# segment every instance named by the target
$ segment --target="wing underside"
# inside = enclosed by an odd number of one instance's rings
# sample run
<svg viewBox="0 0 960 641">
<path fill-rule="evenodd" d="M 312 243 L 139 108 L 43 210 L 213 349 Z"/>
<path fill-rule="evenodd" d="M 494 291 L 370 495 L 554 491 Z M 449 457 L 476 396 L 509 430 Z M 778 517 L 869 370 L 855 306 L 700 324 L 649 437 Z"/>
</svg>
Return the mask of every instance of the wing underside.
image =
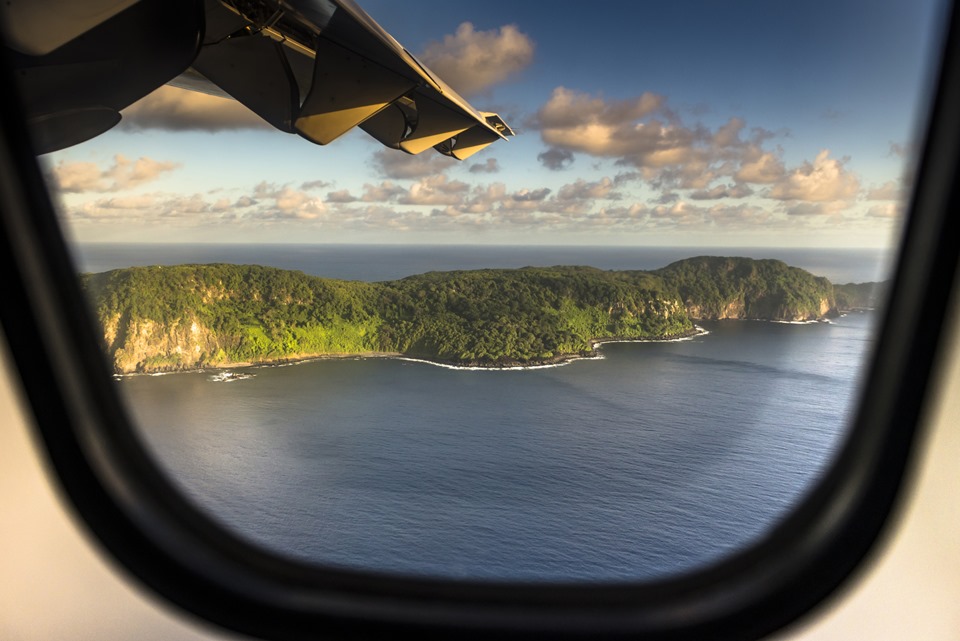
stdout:
<svg viewBox="0 0 960 641">
<path fill-rule="evenodd" d="M 478 111 L 403 47 L 351 0 L 97 0 L 78 34 L 58 29 L 55 18 L 77 3 L 67 0 L 36 0 L 31 11 L 3 9 L 4 23 L 25 101 L 25 107 L 40 154 L 84 141 L 114 126 L 121 118 L 120 111 L 164 83 L 234 98 L 276 128 L 324 146 L 357 126 L 386 146 L 416 155 L 430 148 L 461 160 L 514 133 L 497 114 Z M 148 39 L 136 26 L 151 24 Z"/>
</svg>

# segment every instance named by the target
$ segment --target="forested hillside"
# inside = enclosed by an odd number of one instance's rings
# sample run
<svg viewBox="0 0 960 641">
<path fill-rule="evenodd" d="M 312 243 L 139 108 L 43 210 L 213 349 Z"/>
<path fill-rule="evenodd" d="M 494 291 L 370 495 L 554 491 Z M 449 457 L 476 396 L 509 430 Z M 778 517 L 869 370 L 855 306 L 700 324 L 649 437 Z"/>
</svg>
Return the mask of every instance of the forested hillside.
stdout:
<svg viewBox="0 0 960 641">
<path fill-rule="evenodd" d="M 890 284 L 889 280 L 882 282 L 850 283 L 834 285 L 835 294 L 838 310 L 874 309 L 879 306 Z"/>
<path fill-rule="evenodd" d="M 663 278 L 666 284 L 679 294 L 692 318 L 704 319 L 814 320 L 829 315 L 835 307 L 833 288 L 828 279 L 815 276 L 802 269 L 791 267 L 781 261 L 707 256 L 702 256 L 675 262 L 655 272 Z"/>
<path fill-rule="evenodd" d="M 382 353 L 405 355 L 467 365 L 496 366 L 550 362 L 591 351 L 597 339 L 652 339 L 678 337 L 695 332 L 692 320 L 702 318 L 816 319 L 834 307 L 831 283 L 779 262 L 704 257 L 676 263 L 657 271 L 604 271 L 589 267 L 562 267 L 435 272 L 379 283 L 334 280 L 266 267 L 223 264 L 139 267 L 83 276 L 83 282 L 103 330 L 107 352 L 117 373 L 158 371 L 276 361 L 316 356 Z"/>
</svg>

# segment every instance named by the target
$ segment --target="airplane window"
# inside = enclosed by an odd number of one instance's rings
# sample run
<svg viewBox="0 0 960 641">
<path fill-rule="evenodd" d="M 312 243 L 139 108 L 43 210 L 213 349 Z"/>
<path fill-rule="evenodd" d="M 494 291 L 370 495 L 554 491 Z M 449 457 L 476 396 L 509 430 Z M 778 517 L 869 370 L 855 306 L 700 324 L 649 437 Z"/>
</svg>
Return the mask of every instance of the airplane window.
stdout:
<svg viewBox="0 0 960 641">
<path fill-rule="evenodd" d="M 303 22 L 250 9 L 258 3 L 216 3 L 195 69 L 123 110 L 120 122 L 104 134 L 42 156 L 89 305 L 101 325 L 107 358 L 141 441 L 176 486 L 214 520 L 248 541 L 302 562 L 403 575 L 534 582 L 652 580 L 709 565 L 761 539 L 815 486 L 845 440 L 893 268 L 945 9 L 939 1 L 689 4 L 609 3 L 597 9 L 597 29 L 583 29 L 583 4 L 421 2 L 417 6 L 370 0 L 362 7 L 421 64 L 482 113 L 484 127 L 439 103 L 412 97 L 413 85 L 385 69 L 367 111 L 342 132 L 341 121 L 290 117 L 283 109 L 319 104 L 313 81 L 369 71 L 336 44 L 321 45 L 336 64 L 314 68 Z M 310 20 L 334 25 L 341 15 L 319 2 Z M 245 78 L 217 54 L 250 56 Z M 237 94 L 249 108 L 216 94 Z"/>
</svg>

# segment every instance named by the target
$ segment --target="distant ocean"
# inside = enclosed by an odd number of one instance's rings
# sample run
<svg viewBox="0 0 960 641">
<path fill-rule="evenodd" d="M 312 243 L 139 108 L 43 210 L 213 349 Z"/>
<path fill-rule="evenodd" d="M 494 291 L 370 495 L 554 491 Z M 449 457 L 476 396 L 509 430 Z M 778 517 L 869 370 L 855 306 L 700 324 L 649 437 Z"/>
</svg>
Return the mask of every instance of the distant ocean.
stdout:
<svg viewBox="0 0 960 641">
<path fill-rule="evenodd" d="M 708 334 L 683 342 L 607 344 L 602 359 L 577 361 L 562 367 L 524 371 L 460 371 L 393 359 L 322 360 L 288 366 L 234 369 L 230 377 L 214 371 L 124 378 L 119 383 L 147 447 L 186 494 L 232 531 L 277 552 L 313 563 L 432 576 L 528 580 L 646 579 L 686 570 L 718 559 L 762 535 L 811 488 L 841 444 L 857 398 L 858 382 L 873 339 L 874 315 L 867 313 L 806 325 L 735 321 L 702 323 Z M 267 264 L 335 278 L 381 280 L 434 270 L 580 263 L 607 269 L 652 269 L 690 255 L 721 254 L 781 259 L 841 283 L 886 279 L 885 255 L 877 250 L 644 248 L 149 245 L 85 245 L 76 249 L 80 271 L 98 271 L 131 265 L 222 262 Z"/>
<path fill-rule="evenodd" d="M 291 244 L 242 245 L 228 244 L 143 244 L 98 243 L 77 245 L 73 247 L 75 261 L 82 272 L 98 272 L 136 265 L 166 265 L 190 263 L 252 263 L 287 269 L 294 269 L 329 278 L 372 281 L 389 280 L 431 271 L 564 265 L 588 265 L 602 269 L 641 270 L 657 269 L 677 260 L 700 255 L 743 256 L 753 258 L 775 258 L 827 278 L 836 283 L 878 281 L 886 278 L 890 267 L 891 251 L 879 249 L 777 248 L 524 246 L 437 245 L 313 245 Z"/>
</svg>

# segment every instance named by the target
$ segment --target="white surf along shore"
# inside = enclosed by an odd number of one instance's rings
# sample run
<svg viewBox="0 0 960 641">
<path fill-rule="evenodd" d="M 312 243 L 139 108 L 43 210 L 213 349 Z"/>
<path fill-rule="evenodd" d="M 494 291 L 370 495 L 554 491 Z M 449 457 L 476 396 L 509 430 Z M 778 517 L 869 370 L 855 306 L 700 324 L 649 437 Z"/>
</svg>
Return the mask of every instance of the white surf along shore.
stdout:
<svg viewBox="0 0 960 641">
<path fill-rule="evenodd" d="M 221 367 L 212 367 L 161 372 L 136 372 L 124 374 L 113 374 L 116 380 L 133 377 L 146 376 L 164 376 L 169 374 L 215 372 L 208 378 L 212 382 L 234 382 L 255 377 L 249 370 L 264 368 L 284 367 L 323 360 L 362 360 L 374 358 L 382 358 L 422 364 L 453 370 L 466 371 L 487 371 L 491 372 L 520 371 L 547 369 L 566 366 L 576 361 L 604 359 L 601 349 L 604 344 L 617 343 L 666 343 L 690 341 L 709 334 L 709 330 L 694 324 L 695 332 L 683 337 L 658 339 L 644 338 L 629 338 L 591 339 L 592 354 L 586 356 L 571 355 L 556 362 L 530 365 L 486 366 L 476 366 L 460 365 L 394 353 L 370 353 L 353 355 L 343 354 L 319 355 L 274 362 L 256 363 L 236 363 Z"/>
</svg>

